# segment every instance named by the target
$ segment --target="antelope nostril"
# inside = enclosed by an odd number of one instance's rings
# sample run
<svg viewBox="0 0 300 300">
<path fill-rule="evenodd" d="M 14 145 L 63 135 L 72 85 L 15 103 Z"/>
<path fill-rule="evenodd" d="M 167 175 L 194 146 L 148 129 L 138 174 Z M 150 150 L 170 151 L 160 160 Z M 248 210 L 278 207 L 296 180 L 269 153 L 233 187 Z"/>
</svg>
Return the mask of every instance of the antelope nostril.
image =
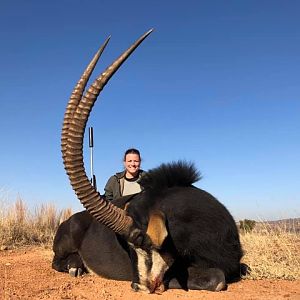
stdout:
<svg viewBox="0 0 300 300">
<path fill-rule="evenodd" d="M 154 293 L 159 286 L 160 288 L 161 282 L 162 281 L 158 278 L 155 278 L 154 280 L 149 283 L 149 289 L 150 293 Z"/>
</svg>

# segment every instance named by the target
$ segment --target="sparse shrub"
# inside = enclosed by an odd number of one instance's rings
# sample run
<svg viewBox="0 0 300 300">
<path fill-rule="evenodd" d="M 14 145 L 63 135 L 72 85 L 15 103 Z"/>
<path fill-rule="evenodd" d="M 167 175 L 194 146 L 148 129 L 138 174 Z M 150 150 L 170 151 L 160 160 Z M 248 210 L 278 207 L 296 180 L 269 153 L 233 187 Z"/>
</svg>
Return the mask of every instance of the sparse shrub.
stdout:
<svg viewBox="0 0 300 300">
<path fill-rule="evenodd" d="M 244 219 L 244 220 L 239 221 L 239 226 L 240 230 L 244 231 L 245 232 L 250 232 L 254 229 L 256 222 L 255 220 Z"/>
</svg>

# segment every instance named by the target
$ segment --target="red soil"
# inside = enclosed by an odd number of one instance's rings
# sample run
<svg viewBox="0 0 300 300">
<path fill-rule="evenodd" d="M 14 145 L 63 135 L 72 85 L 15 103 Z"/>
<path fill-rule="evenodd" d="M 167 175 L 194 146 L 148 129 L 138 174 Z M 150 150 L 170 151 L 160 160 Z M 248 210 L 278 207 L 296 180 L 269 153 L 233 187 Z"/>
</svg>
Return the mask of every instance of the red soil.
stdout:
<svg viewBox="0 0 300 300">
<path fill-rule="evenodd" d="M 106 300 L 123 299 L 136 300 L 141 298 L 145 300 L 149 299 L 153 300 L 160 299 L 189 299 L 194 300 L 203 299 L 238 300 L 249 299 L 253 300 L 258 299 L 269 300 L 287 299 L 300 300 L 300 280 L 294 281 L 272 280 L 245 280 L 229 285 L 228 290 L 221 292 L 193 291 L 173 290 L 168 290 L 161 295 L 136 293 L 131 290 L 129 282 L 121 282 L 103 279 L 94 275 L 86 275 L 80 278 L 72 278 L 67 274 L 59 273 L 51 269 L 52 251 L 38 247 L 15 250 L 0 251 L 0 299 L 6 300 L 25 299 L 77 299 L 97 299 Z"/>
</svg>

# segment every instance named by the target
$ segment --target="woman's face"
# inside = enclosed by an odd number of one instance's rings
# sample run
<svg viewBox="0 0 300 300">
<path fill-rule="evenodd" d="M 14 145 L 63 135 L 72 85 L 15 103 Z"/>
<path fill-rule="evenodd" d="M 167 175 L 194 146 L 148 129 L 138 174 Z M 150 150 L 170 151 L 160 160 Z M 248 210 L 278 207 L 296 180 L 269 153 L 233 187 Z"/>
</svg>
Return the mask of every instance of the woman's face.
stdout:
<svg viewBox="0 0 300 300">
<path fill-rule="evenodd" d="M 140 168 L 140 164 L 141 164 L 139 155 L 137 154 L 133 154 L 129 153 L 131 154 L 127 154 L 125 158 L 124 164 L 126 172 L 126 177 L 128 178 L 132 178 L 136 176 L 137 175 Z"/>
</svg>

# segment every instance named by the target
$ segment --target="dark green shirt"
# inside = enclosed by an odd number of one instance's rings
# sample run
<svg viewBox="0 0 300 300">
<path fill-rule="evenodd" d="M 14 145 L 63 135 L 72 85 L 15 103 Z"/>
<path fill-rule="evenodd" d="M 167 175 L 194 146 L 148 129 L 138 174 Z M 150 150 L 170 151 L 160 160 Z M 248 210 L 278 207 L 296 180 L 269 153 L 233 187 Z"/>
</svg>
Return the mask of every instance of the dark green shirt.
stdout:
<svg viewBox="0 0 300 300">
<path fill-rule="evenodd" d="M 122 171 L 124 172 L 119 172 L 114 175 L 110 177 L 106 184 L 104 189 L 105 193 L 105 198 L 110 201 L 121 197 L 123 192 L 124 186 L 125 175 L 126 171 Z M 139 170 L 139 175 L 136 181 L 139 181 L 144 172 L 143 170 Z"/>
</svg>

